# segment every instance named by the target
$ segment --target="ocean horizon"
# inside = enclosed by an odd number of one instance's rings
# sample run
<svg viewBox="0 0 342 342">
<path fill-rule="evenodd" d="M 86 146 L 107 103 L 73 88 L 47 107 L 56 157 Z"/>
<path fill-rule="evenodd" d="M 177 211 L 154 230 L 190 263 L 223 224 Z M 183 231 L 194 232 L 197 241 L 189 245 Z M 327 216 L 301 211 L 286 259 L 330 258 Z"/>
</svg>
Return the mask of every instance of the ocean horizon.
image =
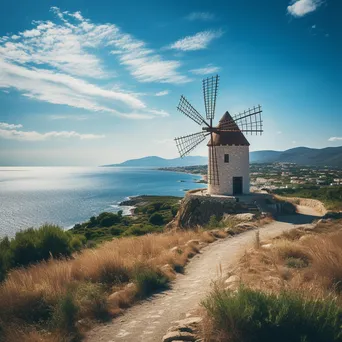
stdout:
<svg viewBox="0 0 342 342">
<path fill-rule="evenodd" d="M 55 224 L 67 229 L 104 211 L 116 212 L 123 209 L 124 214 L 129 214 L 130 207 L 119 207 L 120 202 L 131 197 L 141 195 L 184 196 L 185 191 L 192 189 L 205 187 L 205 184 L 196 183 L 202 176 L 176 172 L 163 171 L 150 168 L 126 167 L 0 167 L 0 237 L 8 236 L 13 237 L 17 231 L 31 227 L 36 228 L 45 223 Z"/>
</svg>

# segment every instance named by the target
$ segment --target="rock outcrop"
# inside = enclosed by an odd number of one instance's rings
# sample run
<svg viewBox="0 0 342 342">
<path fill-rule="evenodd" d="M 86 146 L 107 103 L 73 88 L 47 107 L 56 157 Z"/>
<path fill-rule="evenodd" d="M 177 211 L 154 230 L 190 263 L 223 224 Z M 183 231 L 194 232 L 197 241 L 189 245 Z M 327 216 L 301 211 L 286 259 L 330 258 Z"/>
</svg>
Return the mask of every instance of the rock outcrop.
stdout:
<svg viewBox="0 0 342 342">
<path fill-rule="evenodd" d="M 246 212 L 248 208 L 246 204 L 242 202 L 236 202 L 234 198 L 229 198 L 227 199 L 219 197 L 186 195 L 182 202 L 179 210 L 175 218 L 166 228 L 180 228 L 187 229 L 208 224 L 210 217 L 214 215 L 219 218 L 223 217 L 224 214 L 233 214 Z"/>
</svg>

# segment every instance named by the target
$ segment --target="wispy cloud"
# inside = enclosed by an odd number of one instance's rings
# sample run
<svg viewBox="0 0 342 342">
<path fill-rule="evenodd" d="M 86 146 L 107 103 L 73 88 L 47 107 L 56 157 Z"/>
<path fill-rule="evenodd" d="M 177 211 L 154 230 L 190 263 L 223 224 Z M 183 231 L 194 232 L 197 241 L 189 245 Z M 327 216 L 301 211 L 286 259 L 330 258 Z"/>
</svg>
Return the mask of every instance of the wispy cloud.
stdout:
<svg viewBox="0 0 342 342">
<path fill-rule="evenodd" d="M 195 20 L 204 21 L 211 21 L 215 20 L 215 16 L 213 13 L 207 12 L 193 12 L 184 18 L 190 21 L 197 21 Z"/>
<path fill-rule="evenodd" d="M 164 96 L 169 94 L 169 91 L 167 90 L 162 91 L 158 92 L 154 95 L 158 97 L 159 96 Z"/>
<path fill-rule="evenodd" d="M 338 141 L 342 141 L 342 137 L 331 137 L 327 140 L 330 141 L 334 141 L 332 142 Z"/>
<path fill-rule="evenodd" d="M 68 120 L 83 121 L 88 119 L 88 117 L 83 115 L 50 115 L 49 118 L 51 120 Z"/>
<path fill-rule="evenodd" d="M 40 133 L 35 131 L 28 131 L 18 130 L 14 128 L 20 128 L 24 126 L 20 125 L 16 125 L 4 123 L 0 123 L 0 138 L 8 139 L 12 140 L 29 141 L 42 141 L 57 138 L 77 138 L 82 140 L 86 140 L 104 138 L 106 135 L 87 134 L 83 134 L 73 131 L 53 131 L 44 133 Z"/>
<path fill-rule="evenodd" d="M 277 131 L 278 136 L 280 134 L 282 134 L 282 131 Z"/>
<path fill-rule="evenodd" d="M 295 0 L 292 4 L 287 7 L 287 12 L 296 17 L 302 17 L 309 13 L 313 12 L 314 11 L 322 4 L 323 0 Z"/>
<path fill-rule="evenodd" d="M 220 69 L 220 67 L 215 66 L 211 64 L 208 64 L 206 67 L 189 70 L 194 74 L 199 75 L 205 75 L 215 73 L 219 71 Z"/>
<path fill-rule="evenodd" d="M 0 122 L 0 129 L 10 129 L 21 128 L 24 127 L 20 124 L 9 124 L 4 122 Z"/>
<path fill-rule="evenodd" d="M 0 37 L 0 87 L 7 91 L 11 88 L 18 90 L 24 96 L 37 100 L 54 104 L 65 105 L 90 111 L 103 111 L 123 117 L 138 119 L 153 118 L 153 112 L 141 98 L 141 94 L 127 91 L 121 87 L 104 87 L 102 82 L 100 86 L 95 79 L 113 78 L 115 72 L 106 69 L 98 53 L 100 49 L 108 53 L 115 47 L 120 64 L 127 68 L 133 77 L 142 82 L 183 83 L 191 80 L 177 70 L 181 65 L 180 61 L 165 60 L 159 55 L 146 47 L 144 43 L 125 33 L 114 24 L 96 24 L 83 17 L 80 12 L 73 13 L 66 11 L 62 12 L 56 6 L 50 9 L 56 17 L 57 22 L 47 21 L 33 21 L 34 29 L 26 30 L 10 37 L 6 36 Z"/>
<path fill-rule="evenodd" d="M 222 36 L 223 32 L 220 30 L 216 31 L 208 30 L 209 31 L 204 31 L 196 33 L 196 34 L 191 36 L 187 36 L 173 43 L 169 46 L 170 49 L 174 49 L 184 51 L 192 51 L 197 50 L 206 49 L 213 40 L 218 38 Z"/>
</svg>

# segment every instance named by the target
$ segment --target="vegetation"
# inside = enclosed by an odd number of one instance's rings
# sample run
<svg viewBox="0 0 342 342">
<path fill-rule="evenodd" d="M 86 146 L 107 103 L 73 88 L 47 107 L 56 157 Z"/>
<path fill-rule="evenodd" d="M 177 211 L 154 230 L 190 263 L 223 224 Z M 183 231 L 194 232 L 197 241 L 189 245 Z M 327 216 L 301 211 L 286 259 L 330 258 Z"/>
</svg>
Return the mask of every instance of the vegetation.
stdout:
<svg viewBox="0 0 342 342">
<path fill-rule="evenodd" d="M 138 236 L 149 233 L 162 232 L 165 224 L 169 223 L 178 212 L 180 197 L 164 196 L 140 196 L 124 202 L 123 201 L 122 205 L 134 206 L 133 212 L 133 216 L 123 216 L 121 210 L 118 213 L 104 212 L 97 216 L 93 216 L 87 221 L 81 224 L 76 224 L 70 231 L 75 234 L 81 234 L 85 236 L 87 240 L 94 241 L 99 241 L 110 240 L 114 237 L 129 236 L 133 235 Z"/>
<path fill-rule="evenodd" d="M 7 272 L 12 268 L 26 266 L 51 258 L 66 258 L 70 257 L 72 253 L 81 249 L 85 243 L 85 238 L 81 235 L 74 235 L 57 226 L 45 224 L 36 230 L 32 228 L 17 232 L 14 238 L 10 241 L 7 236 L 0 241 L 0 282 L 4 279 Z"/>
<path fill-rule="evenodd" d="M 327 187 L 311 186 L 301 186 L 301 187 L 282 189 L 273 190 L 273 194 L 274 193 L 278 195 L 293 197 L 310 198 L 319 200 L 323 202 L 328 209 L 333 209 L 342 210 L 342 186 Z"/>
<path fill-rule="evenodd" d="M 280 237 L 264 243 L 260 240 L 260 247 L 246 252 L 234 269 L 234 275 L 238 276 L 241 285 L 231 284 L 227 286 L 224 282 L 217 284 L 214 290 L 203 303 L 206 310 L 207 319 L 204 327 L 205 341 L 296 341 L 301 342 L 342 341 L 342 232 L 342 220 L 322 220 L 314 228 L 309 230 L 305 226 L 283 233 Z"/>
<path fill-rule="evenodd" d="M 214 324 L 210 341 L 257 341 L 269 342 L 274 341 L 285 342 L 289 341 L 296 342 L 303 342 L 342 341 L 342 331 L 340 326 L 342 314 L 342 308 L 333 300 L 306 300 L 300 293 L 284 291 L 279 294 L 270 294 L 246 288 L 241 286 L 236 293 L 226 290 L 215 289 L 203 303 L 209 317 Z"/>
<path fill-rule="evenodd" d="M 211 242 L 216 239 L 207 231 L 187 231 L 161 234 L 151 234 L 143 236 L 124 237 L 100 244 L 97 248 L 89 249 L 83 249 L 75 258 L 54 258 L 23 268 L 12 269 L 0 286 L 0 341 L 13 342 L 22 341 L 65 342 L 78 340 L 85 329 L 95 321 L 104 321 L 118 314 L 135 301 L 147 296 L 156 291 L 166 288 L 169 282 L 174 276 L 176 271 L 181 271 L 189 258 L 198 252 L 198 247 L 186 242 L 194 239 L 205 242 Z M 172 247 L 177 247 L 176 252 Z M 2 244 L 8 244 L 7 240 Z M 61 256 L 56 252 L 57 257 Z"/>
</svg>

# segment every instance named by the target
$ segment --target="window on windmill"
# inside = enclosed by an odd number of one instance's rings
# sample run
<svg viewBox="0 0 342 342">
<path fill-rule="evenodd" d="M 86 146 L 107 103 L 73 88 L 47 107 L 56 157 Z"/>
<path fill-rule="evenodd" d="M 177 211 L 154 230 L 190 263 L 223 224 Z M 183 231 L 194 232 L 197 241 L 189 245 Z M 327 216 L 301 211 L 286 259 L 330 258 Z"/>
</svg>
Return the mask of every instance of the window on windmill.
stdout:
<svg viewBox="0 0 342 342">
<path fill-rule="evenodd" d="M 224 161 L 225 163 L 229 163 L 229 154 L 224 154 Z"/>
</svg>

